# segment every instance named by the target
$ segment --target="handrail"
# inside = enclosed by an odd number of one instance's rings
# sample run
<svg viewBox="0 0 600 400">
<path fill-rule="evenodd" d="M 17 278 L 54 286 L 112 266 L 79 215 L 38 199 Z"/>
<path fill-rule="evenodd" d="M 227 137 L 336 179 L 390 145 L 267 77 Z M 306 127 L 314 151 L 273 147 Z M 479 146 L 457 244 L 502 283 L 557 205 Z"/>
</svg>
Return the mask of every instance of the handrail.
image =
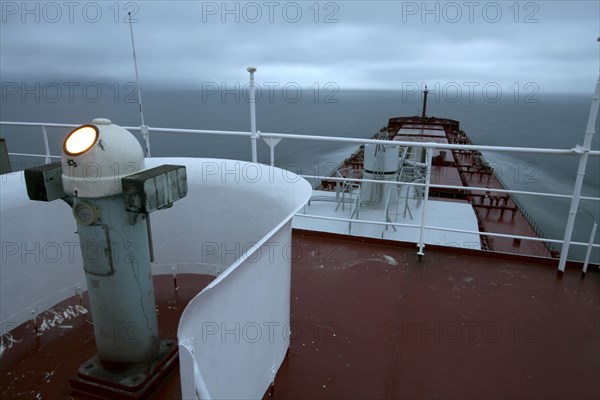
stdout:
<svg viewBox="0 0 600 400">
<path fill-rule="evenodd" d="M 595 128 L 600 107 L 600 75 L 596 83 L 587 125 L 583 142 L 583 146 L 578 146 L 577 149 L 580 155 L 578 169 L 573 190 L 573 197 L 571 201 L 568 218 L 566 224 L 564 238 L 562 245 L 558 269 L 560 273 L 564 272 L 566 265 L 569 249 L 580 199 L 581 192 L 583 185 L 588 158 L 593 138 L 596 132 Z"/>
<path fill-rule="evenodd" d="M 453 189 L 459 189 L 473 191 L 486 191 L 502 193 L 509 193 L 531 195 L 546 197 L 571 198 L 573 195 L 563 194 L 557 194 L 541 192 L 519 191 L 521 190 L 503 189 L 470 186 L 468 187 L 452 185 L 436 184 L 430 184 L 430 188 Z M 346 181 L 378 183 L 392 185 L 420 186 L 421 187 L 425 186 L 425 183 L 387 181 L 359 178 L 343 178 Z M 309 179 L 314 179 L 341 180 L 342 178 L 330 177 L 332 176 L 308 175 L 300 175 L 303 177 Z M 581 196 L 580 200 L 587 200 L 600 201 L 600 197 Z"/>
<path fill-rule="evenodd" d="M 152 128 L 152 131 L 171 133 L 187 133 L 236 136 L 249 136 L 251 132 L 231 131 L 201 130 L 169 128 Z M 0 126 L 48 127 L 55 128 L 72 128 L 80 126 L 76 124 L 56 123 L 19 122 L 5 121 L 0 121 Z M 310 179 L 325 179 L 335 181 L 360 182 L 365 182 L 387 184 L 398 184 L 394 181 L 385 181 L 351 177 L 339 178 L 330 176 L 310 175 L 301 175 L 302 177 Z M 495 188 L 491 191 L 499 193 L 532 195 L 537 196 L 563 198 L 571 199 L 573 195 L 556 193 L 537 192 Z M 57 155 L 50 155 L 42 154 L 10 152 L 9 155 L 32 157 L 39 157 L 62 158 Z M 386 141 L 367 139 L 339 138 L 332 137 L 329 139 L 342 139 L 342 141 L 348 140 L 359 143 L 383 142 L 389 145 L 391 141 Z M 430 188 L 455 189 L 465 189 L 464 186 L 436 184 L 431 183 Z M 572 150 L 550 149 L 554 152 L 551 154 L 560 154 L 576 155 L 580 154 Z M 392 141 L 392 144 L 406 143 L 404 145 L 412 145 L 416 144 L 423 145 L 439 145 L 437 143 L 419 142 L 406 142 Z M 469 191 L 490 191 L 490 188 L 485 187 L 475 187 L 469 186 Z M 600 197 L 581 196 L 580 200 L 600 201 Z M 402 185 L 413 186 L 425 186 L 425 183 L 403 182 Z M 443 145 L 461 148 L 472 147 L 495 147 L 497 146 L 476 146 L 454 145 Z M 535 149 L 519 148 L 534 153 L 548 149 Z M 126 126 L 125 129 L 132 130 L 140 130 L 139 126 Z M 322 138 L 319 136 L 301 135 L 308 140 L 316 138 Z M 590 151 L 589 156 L 600 156 L 600 151 Z M 267 136 L 275 134 L 261 133 L 261 136 Z M 499 151 L 511 148 L 497 147 Z M 276 134 L 278 135 L 295 136 L 288 134 Z M 440 148 L 438 146 L 432 148 Z"/>
<path fill-rule="evenodd" d="M 396 145 L 402 147 L 421 147 L 430 150 L 433 149 L 468 150 L 502 152 L 581 156 L 582 152 L 589 156 L 600 156 L 600 151 L 593 151 L 588 148 L 583 150 L 580 146 L 570 149 L 510 147 L 455 144 L 424 142 L 411 142 L 374 139 L 365 139 L 286 133 L 273 133 L 263 132 L 260 137 L 265 138 L 336 142 L 343 143 Z M 484 232 L 464 231 L 456 229 L 427 226 L 423 223 L 417 227 L 464 233 L 470 233 L 488 237 L 504 237 L 544 242 L 546 246 L 550 243 L 560 243 L 564 244 L 564 240 L 544 238 L 542 232 L 515 196 L 516 194 L 573 199 L 574 194 L 546 193 L 518 190 L 475 187 L 468 187 L 468 191 L 488 191 L 500 193 L 507 193 L 511 199 L 519 208 L 536 233 L 543 237 L 532 237 Z M 46 154 L 16 153 L 9 153 L 9 155 L 35 157 L 43 157 L 47 160 L 61 157 L 49 154 L 49 149 L 47 143 L 46 128 L 77 128 L 79 124 L 0 121 L 0 126 L 41 127 L 45 143 Z M 248 131 L 232 131 L 168 128 L 157 128 L 149 129 L 154 133 L 193 134 L 208 135 L 252 137 L 252 133 Z M 303 177 L 313 179 L 325 179 L 333 181 L 359 182 L 366 182 L 397 185 L 401 182 L 358 178 L 302 175 Z M 420 187 L 451 189 L 465 189 L 464 186 L 411 182 L 402 182 L 401 185 Z M 351 219 L 342 219 L 349 222 L 349 230 L 352 222 L 369 223 L 392 226 L 414 226 L 411 224 L 401 224 L 389 222 L 369 221 L 364 221 L 353 219 L 355 208 L 353 203 Z M 600 197 L 579 196 L 579 200 L 600 201 Z M 145 127 L 137 126 L 123 126 L 127 130 L 140 131 Z M 303 214 L 299 215 L 324 219 L 332 219 L 332 217 L 310 216 Z M 578 246 L 588 246 L 588 243 L 569 242 Z M 594 244 L 590 247 L 598 248 L 600 245 Z M 387 218 L 387 204 L 385 217 Z"/>
<path fill-rule="evenodd" d="M 10 152 L 8 153 L 9 155 L 18 156 L 30 157 L 47 158 L 55 158 L 60 159 L 61 157 L 62 156 L 58 156 L 41 154 L 21 153 Z"/>
<path fill-rule="evenodd" d="M 389 209 L 391 193 L 394 188 L 390 187 L 387 194 L 386 199 L 384 210 L 385 221 L 388 222 L 392 222 L 390 217 L 389 214 Z M 384 230 L 387 230 L 389 226 L 390 225 L 386 225 Z M 382 238 L 384 234 L 382 228 Z M 396 231 L 395 227 L 391 227 L 395 230 Z"/>
<path fill-rule="evenodd" d="M 547 241 L 553 243 L 562 243 L 562 240 L 558 239 L 539 238 L 530 236 L 504 234 L 491 232 L 483 232 L 466 230 L 454 228 L 449 228 L 427 225 L 424 226 L 427 229 L 470 234 L 496 237 L 513 238 L 542 242 Z M 295 215 L 308 218 L 329 220 L 334 221 L 346 222 L 350 221 L 363 224 L 386 225 L 401 227 L 409 227 L 420 228 L 421 224 L 414 224 L 387 222 L 368 220 L 350 220 L 349 218 L 331 217 L 301 213 Z M 571 242 L 572 245 L 583 246 L 587 247 L 590 243 L 578 242 Z M 592 247 L 596 248 L 600 248 L 600 244 L 593 244 Z"/>
<path fill-rule="evenodd" d="M 395 145 L 403 147 L 419 147 L 437 149 L 473 150 L 502 152 L 521 153 L 567 155 L 581 155 L 577 148 L 567 149 L 543 148 L 509 147 L 480 145 L 446 144 L 430 142 L 414 142 L 390 140 L 366 139 L 289 133 L 279 133 L 261 132 L 260 137 L 267 138 L 322 141 L 360 144 L 370 144 Z M 204 134 L 213 135 L 245 136 L 250 137 L 252 132 L 246 131 L 233 131 L 189 129 L 149 127 L 150 132 L 166 133 Z M 81 126 L 76 124 L 52 123 L 38 123 L 6 121 L 0 121 L 0 126 L 28 126 L 67 127 L 69 128 Z M 123 126 L 126 130 L 141 131 L 141 126 Z M 590 150 L 587 155 L 594 156 L 600 156 L 600 151 L 594 151 Z"/>
</svg>

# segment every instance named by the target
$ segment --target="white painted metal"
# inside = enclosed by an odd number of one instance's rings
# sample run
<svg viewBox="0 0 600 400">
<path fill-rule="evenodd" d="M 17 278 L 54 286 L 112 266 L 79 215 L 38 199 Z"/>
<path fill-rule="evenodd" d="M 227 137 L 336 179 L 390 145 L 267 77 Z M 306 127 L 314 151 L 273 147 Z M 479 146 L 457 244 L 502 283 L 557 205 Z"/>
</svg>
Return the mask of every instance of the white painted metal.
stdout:
<svg viewBox="0 0 600 400">
<path fill-rule="evenodd" d="M 30 311 L 35 310 L 39 314 L 65 299 L 76 294 L 76 287 L 85 287 L 84 275 L 75 222 L 70 207 L 59 201 L 47 203 L 30 201 L 27 195 L 24 173 L 20 171 L 3 175 L 0 181 L 0 237 L 2 237 L 2 257 L 0 271 L 0 328 L 2 334 L 16 327 L 30 318 Z"/>
<path fill-rule="evenodd" d="M 364 169 L 386 173 L 393 173 L 398 171 L 399 159 L 399 146 L 378 146 L 370 144 L 366 144 L 364 150 Z"/>
<path fill-rule="evenodd" d="M 182 399 L 187 400 L 210 399 L 211 397 L 199 373 L 197 365 L 195 362 L 193 351 L 193 344 L 194 338 L 179 342 L 179 361 L 180 371 L 190 372 L 192 373 L 185 373 L 180 375 L 181 383 Z"/>
<path fill-rule="evenodd" d="M 418 255 L 423 256 L 424 252 L 423 250 L 425 246 L 424 241 L 425 228 L 427 213 L 427 205 L 429 193 L 429 188 L 431 177 L 432 150 L 433 149 L 427 147 L 426 154 L 426 165 L 427 165 L 425 186 L 424 197 L 424 203 L 422 207 L 422 217 L 421 224 L 419 241 L 418 246 L 419 249 L 417 253 Z"/>
<path fill-rule="evenodd" d="M 262 139 L 266 142 L 270 149 L 270 165 L 274 167 L 275 161 L 275 155 L 274 150 L 276 146 L 281 140 L 282 139 L 276 139 L 268 137 L 269 138 L 266 137 Z M 257 132 L 260 134 L 260 131 Z"/>
<path fill-rule="evenodd" d="M 444 144 L 428 142 L 417 142 L 393 141 L 394 144 L 401 147 L 410 147 L 408 146 L 442 149 L 472 150 L 515 153 L 549 154 L 564 155 L 571 155 L 575 154 L 573 149 L 526 148 L 522 147 L 510 147 L 471 145 L 448 144 Z M 275 133 L 261 132 L 261 137 L 269 137 L 281 139 L 288 139 L 345 143 L 362 144 L 375 144 L 390 145 L 390 140 L 368 139 L 362 139 L 326 136 L 318 136 L 289 133 Z M 203 130 L 189 129 L 164 128 L 151 128 L 155 132 L 174 133 L 197 134 L 241 136 L 249 136 L 251 132 L 237 131 Z M 589 155 L 600 156 L 600 151 L 591 151 Z M 139 127 L 124 127 L 131 130 L 139 130 Z M 10 123 L 14 125 L 18 123 Z"/>
<path fill-rule="evenodd" d="M 92 121 L 92 125 L 97 126 L 99 133 L 98 140 L 91 149 L 84 153 L 76 156 L 69 155 L 63 152 L 62 157 L 63 169 L 62 180 L 65 193 L 78 197 L 104 197 L 122 193 L 121 178 L 144 169 L 144 159 L 143 152 L 139 143 L 133 135 L 118 125 L 112 124 L 109 119 L 99 118 Z"/>
<path fill-rule="evenodd" d="M 291 260 L 290 220 L 312 193 L 310 185 L 303 179 L 286 171 L 258 164 L 216 159 L 153 159 L 145 160 L 148 167 L 164 164 L 183 164 L 187 167 L 189 188 L 188 196 L 169 209 L 155 215 L 154 224 L 155 252 L 158 266 L 175 266 L 180 273 L 204 273 L 210 267 L 220 276 L 211 285 L 208 296 L 198 296 L 195 309 L 184 314 L 190 329 L 204 322 L 221 322 L 217 319 L 207 320 L 201 310 L 213 313 L 231 326 L 231 321 L 266 322 L 261 327 L 264 340 L 260 343 L 225 343 L 233 346 L 209 357 L 207 352 L 198 353 L 187 340 L 180 341 L 182 371 L 193 374 L 181 373 L 184 392 L 219 397 L 256 398 L 261 396 L 271 382 L 287 350 L 285 318 L 289 318 L 289 271 Z M 81 267 L 81 253 L 76 249 L 75 223 L 64 223 L 72 220 L 69 208 L 59 202 L 43 203 L 28 201 L 22 172 L 3 175 L 0 206 L 2 215 L 1 234 L 12 241 L 3 241 L 3 262 L 0 271 L 0 319 L 3 333 L 14 328 L 31 317 L 31 309 L 37 315 L 86 288 Z M 279 323 L 276 341 L 268 341 L 270 330 L 275 328 L 273 322 Z M 201 333 L 194 338 L 193 345 L 204 346 Z M 170 268 L 154 268 L 156 273 L 172 273 Z M 216 299 L 215 308 L 206 309 L 209 298 Z M 241 304 L 227 303 L 230 297 Z M 228 306 L 236 314 L 226 314 Z M 274 314 L 259 314 L 267 309 Z M 45 248 L 36 248 L 36 244 L 42 244 Z M 235 381 L 243 375 L 243 382 Z M 257 209 L 267 210 L 262 215 Z M 234 296 L 229 296 L 232 286 Z M 196 385 L 188 392 L 190 384 Z M 198 367 L 188 369 L 184 365 Z"/>
<path fill-rule="evenodd" d="M 408 147 L 408 146 L 440 149 L 475 150 L 484 151 L 522 153 L 553 154 L 574 155 L 573 149 L 526 148 L 520 147 L 485 146 L 477 145 L 441 144 L 440 143 L 424 142 L 393 141 L 394 144 L 403 147 Z M 390 140 L 366 139 L 359 139 L 323 136 L 317 136 L 297 134 L 267 133 L 260 133 L 264 137 L 271 137 L 284 139 L 309 140 L 361 144 L 366 144 L 370 143 L 375 144 L 390 145 Z M 590 155 L 600 156 L 600 151 L 593 151 Z"/>
<path fill-rule="evenodd" d="M 23 153 L 9 152 L 8 154 L 12 156 L 22 156 L 29 157 L 46 158 L 47 156 L 43 154 L 37 154 Z M 50 155 L 49 157 L 50 159 L 54 158 L 59 159 L 62 157 L 60 156 L 56 156 Z"/>
<path fill-rule="evenodd" d="M 344 234 L 348 234 L 348 226 L 351 225 L 351 232 L 353 236 L 377 238 L 407 242 L 418 243 L 422 216 L 421 212 L 414 213 L 414 220 L 400 214 L 386 222 L 385 215 L 385 208 L 383 203 L 378 206 L 361 207 L 358 219 L 353 213 L 357 208 L 347 207 L 345 211 L 340 207 L 335 211 L 335 196 L 334 192 L 314 191 L 310 204 L 304 207 L 303 213 L 294 216 L 293 227 L 297 229 Z M 479 248 L 479 234 L 477 230 L 477 219 L 472 207 L 467 203 L 435 201 L 428 201 L 427 219 L 432 227 L 426 226 L 425 243 L 458 247 Z M 386 231 L 381 229 L 386 226 L 390 226 L 399 229 Z M 438 225 L 450 229 L 445 231 L 435 229 Z M 415 207 L 417 199 L 410 199 L 411 207 Z"/>
<path fill-rule="evenodd" d="M 562 240 L 558 239 L 554 239 L 542 238 L 518 235 L 503 234 L 490 232 L 479 232 L 475 230 L 468 230 L 453 228 L 449 228 L 437 226 L 425 225 L 426 229 L 469 234 L 496 237 L 513 238 L 540 242 L 557 243 L 562 243 Z M 315 215 L 303 213 L 300 213 L 295 216 L 306 218 L 327 220 L 331 221 L 350 222 L 362 224 L 368 224 L 384 226 L 401 227 L 413 227 L 420 228 L 420 224 L 397 223 L 365 219 L 361 220 L 356 220 L 348 218 L 335 217 L 331 217 L 320 215 Z M 590 243 L 578 242 L 571 242 L 572 245 L 583 246 L 588 246 Z M 600 248 L 600 244 L 594 244 L 592 248 Z"/>
<path fill-rule="evenodd" d="M 256 129 L 256 120 L 255 97 L 255 90 L 254 73 L 258 70 L 254 67 L 248 67 L 247 70 L 249 73 L 250 78 L 249 85 L 250 116 L 251 120 L 251 138 L 252 158 L 252 162 L 257 162 L 257 143 L 258 135 Z"/>
<path fill-rule="evenodd" d="M 578 168 L 577 175 L 573 191 L 573 196 L 570 207 L 569 214 L 565 230 L 565 233 L 559 261 L 558 270 L 562 272 L 565 270 L 572 234 L 579 204 L 581 191 L 583 184 L 587 162 L 591 147 L 592 139 L 595 133 L 595 127 L 600 105 L 600 76 L 596 83 L 595 91 L 590 111 Z"/>
<path fill-rule="evenodd" d="M 75 128 L 81 125 L 80 124 L 76 124 L 54 123 L 49 123 L 45 122 L 41 123 L 35 122 L 18 122 L 4 121 L 0 121 L 0 125 L 7 126 L 20 126 L 39 127 L 43 126 L 55 128 Z M 139 130 L 139 127 L 136 128 Z"/>
<path fill-rule="evenodd" d="M 152 363 L 159 351 L 159 338 L 154 287 L 151 275 L 151 266 L 147 225 L 144 217 L 139 217 L 132 223 L 124 206 L 122 196 L 112 196 L 100 198 L 74 198 L 74 208 L 82 204 L 92 204 L 97 207 L 102 217 L 101 223 L 92 225 L 77 223 L 80 251 L 83 255 L 83 268 L 85 272 L 89 298 L 89 306 L 93 317 L 96 354 L 105 369 L 109 369 L 116 363 L 132 366 L 141 363 L 147 364 Z M 114 334 L 125 327 L 136 327 L 125 335 Z M 70 208 L 64 202 L 61 207 Z"/>
<path fill-rule="evenodd" d="M 367 182 L 380 183 L 390 185 L 398 185 L 420 187 L 424 187 L 426 183 L 410 182 L 380 181 L 361 178 L 342 178 L 330 176 L 308 175 L 303 175 L 301 176 L 307 179 L 325 179 L 334 181 L 363 182 Z M 493 192 L 504 193 L 531 195 L 545 197 L 572 198 L 572 195 L 541 192 L 524 191 L 505 189 L 498 189 L 494 188 Z M 465 189 L 465 186 L 433 184 L 430 184 L 430 188 Z M 480 190 L 485 192 L 491 189 L 486 187 L 469 186 L 469 190 L 475 191 Z M 580 200 L 600 201 L 599 197 L 580 196 Z"/>
<path fill-rule="evenodd" d="M 593 242 L 594 240 L 597 228 L 597 222 L 595 218 L 591 213 L 586 210 L 580 210 L 578 211 L 583 212 L 591 217 L 593 224 L 591 231 L 587 249 L 586 254 L 584 259 L 584 263 L 582 268 L 582 272 L 585 274 L 586 273 L 590 258 L 592 249 L 594 246 Z"/>
<path fill-rule="evenodd" d="M 361 203 L 371 204 L 381 202 L 383 197 L 384 187 L 381 181 L 390 181 L 397 182 L 400 151 L 399 146 L 389 146 L 366 144 L 364 148 L 364 164 L 363 175 L 365 179 L 377 181 L 377 183 L 367 182 L 362 185 L 361 190 Z"/>
<path fill-rule="evenodd" d="M 2 239 L 0 278 L 0 326 L 2 334 L 28 320 L 32 309 L 39 314 L 76 293 L 77 288 L 86 289 L 76 225 L 70 208 L 60 201 L 45 203 L 30 201 L 27 195 L 23 171 L 4 174 L 0 180 L 0 235 Z M 191 230 L 186 217 L 174 218 L 177 209 L 184 206 L 184 212 L 195 209 L 186 197 L 172 208 L 156 214 L 158 222 L 154 224 L 155 247 L 160 263 L 170 265 L 168 270 L 161 270 L 159 265 L 153 268 L 156 274 L 169 274 L 171 264 L 176 265 L 179 273 L 195 273 L 217 275 L 226 268 L 205 264 L 199 264 L 201 248 L 195 241 L 189 250 L 190 254 L 180 246 L 189 244 L 181 238 L 174 240 L 172 232 L 181 226 Z M 147 166 L 152 167 L 167 163 L 176 164 L 186 164 L 193 179 L 202 182 L 202 176 L 210 173 L 215 163 L 203 164 L 195 160 L 189 162 L 185 159 L 146 159 Z M 196 232 L 185 232 L 193 238 Z M 193 186 L 193 191 L 198 191 L 197 186 Z"/>
<path fill-rule="evenodd" d="M 410 146 L 440 149 L 473 150 L 498 152 L 565 155 L 573 155 L 578 153 L 571 149 L 533 148 L 472 145 L 444 144 L 428 142 L 416 142 L 394 141 L 394 144 L 401 147 L 406 147 Z M 390 140 L 366 139 L 349 138 L 343 137 L 318 136 L 288 133 L 273 133 L 261 132 L 261 137 L 268 138 L 307 140 L 346 143 L 351 143 L 360 145 L 370 143 L 377 144 L 390 145 Z M 250 137 L 251 132 L 245 131 L 235 131 L 207 130 L 151 127 L 153 132 L 162 133 L 190 134 L 209 135 L 232 136 L 241 136 Z M 76 124 L 36 123 L 26 122 L 0 121 L 0 126 L 40 126 L 44 125 L 48 127 L 76 127 L 80 125 Z M 140 126 L 123 126 L 124 129 L 135 131 L 140 131 Z M 588 156 L 600 156 L 600 151 L 590 151 Z"/>
<path fill-rule="evenodd" d="M 168 264 L 203 261 L 208 265 L 218 265 L 226 267 L 218 277 L 189 303 L 181 318 L 178 333 L 180 347 L 183 351 L 181 381 L 184 398 L 193 398 L 197 394 L 202 398 L 260 398 L 265 392 L 284 358 L 288 347 L 291 265 L 291 219 L 310 197 L 311 187 L 305 180 L 286 171 L 258 164 L 228 160 L 196 159 L 184 159 L 188 172 L 188 196 L 180 201 L 173 209 L 157 214 L 153 221 L 159 228 L 164 223 L 178 228 L 176 238 L 171 229 L 155 232 L 155 241 L 161 245 L 154 250 L 159 263 Z"/>
<path fill-rule="evenodd" d="M 484 151 L 512 152 L 527 153 L 573 155 L 578 153 L 575 149 L 533 149 L 529 148 L 464 145 L 455 145 L 431 143 L 395 142 L 396 145 L 411 146 L 423 146 L 433 148 L 460 149 L 470 149 Z M 274 140 L 278 141 L 285 138 L 305 140 L 327 141 L 362 144 L 364 143 L 385 144 L 389 145 L 389 141 L 363 139 L 343 138 L 303 135 L 268 133 L 260 134 L 265 141 Z M 154 128 L 152 131 L 168 133 L 185 133 L 230 136 L 249 136 L 252 132 L 184 129 Z M 80 126 L 72 124 L 39 123 L 0 121 L 0 125 L 7 126 L 34 126 L 38 127 L 45 126 L 55 128 L 70 128 Z M 573 198 L 573 195 L 534 192 L 503 189 L 494 189 L 500 193 L 510 193 L 559 198 Z M 396 184 L 393 182 L 389 182 L 365 179 L 346 178 L 342 179 L 349 182 L 370 182 L 386 184 Z M 430 185 L 430 187 L 460 189 L 463 187 L 450 185 Z M 580 196 L 578 200 L 600 201 L 600 197 Z M 563 243 L 563 241 L 532 238 L 528 240 L 546 241 L 552 243 Z M 13 155 L 46 157 L 44 155 L 39 155 L 24 153 L 8 153 Z M 308 178 L 338 180 L 334 177 L 304 176 Z M 600 151 L 587 151 L 588 156 L 600 156 Z M 422 186 L 425 184 L 415 183 L 403 183 L 408 186 Z M 471 190 L 489 190 L 486 188 L 470 187 Z M 573 242 L 570 244 L 581 246 L 587 243 Z M 131 130 L 140 130 L 140 127 L 124 127 Z M 498 235 L 500 236 L 520 238 L 516 235 Z M 274 154 L 272 148 L 271 159 L 274 164 Z M 494 233 L 480 233 L 484 235 L 494 236 Z M 599 247 L 595 243 L 594 248 Z M 58 156 L 51 156 L 52 159 Z"/>
<path fill-rule="evenodd" d="M 590 240 L 588 243 L 588 247 L 586 252 L 585 253 L 585 259 L 583 262 L 583 273 L 585 274 L 587 271 L 587 267 L 590 261 L 590 257 L 592 253 L 592 249 L 594 246 L 594 237 L 596 237 L 596 229 L 598 228 L 598 224 L 594 219 L 594 224 L 592 227 L 592 231 L 590 234 Z"/>
<path fill-rule="evenodd" d="M 184 380 L 194 373 L 194 389 L 204 387 L 209 398 L 220 399 L 240 399 L 261 398 L 273 381 L 289 347 L 291 258 L 282 252 L 280 246 L 291 246 L 291 220 L 280 226 L 253 251 L 246 254 L 193 299 L 188 305 L 181 318 L 178 333 L 180 343 L 186 341 L 194 357 L 194 369 L 181 370 L 182 390 L 185 394 L 192 391 L 183 388 Z M 271 255 L 267 255 L 269 248 L 277 248 Z"/>
<path fill-rule="evenodd" d="M 594 240 L 597 228 L 597 222 L 594 220 L 593 226 L 590 235 L 590 237 L 586 254 L 584 261 L 583 269 L 583 273 L 586 273 L 589 262 L 590 257 L 593 246 L 593 240 Z"/>
<path fill-rule="evenodd" d="M 46 128 L 45 126 L 42 126 L 42 132 L 44 141 L 45 153 L 45 163 L 49 163 L 51 162 L 50 153 Z"/>
</svg>

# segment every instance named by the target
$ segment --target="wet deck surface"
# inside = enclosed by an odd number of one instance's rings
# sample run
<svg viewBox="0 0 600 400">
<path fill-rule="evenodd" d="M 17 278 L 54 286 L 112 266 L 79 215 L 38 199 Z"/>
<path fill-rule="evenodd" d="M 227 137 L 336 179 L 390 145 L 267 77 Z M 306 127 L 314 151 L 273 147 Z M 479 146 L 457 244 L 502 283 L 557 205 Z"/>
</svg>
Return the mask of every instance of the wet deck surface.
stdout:
<svg viewBox="0 0 600 400">
<path fill-rule="evenodd" d="M 25 323 L 12 331 L 10 338 L 15 341 L 9 344 L 8 336 L 2 336 L 5 349 L 0 360 L 0 399 L 90 399 L 90 396 L 74 395 L 67 380 L 75 375 L 80 365 L 94 355 L 96 351 L 91 314 L 85 312 L 90 306 L 85 292 L 82 309 L 80 297 L 75 296 L 65 300 L 37 318 L 38 334 L 32 322 Z M 155 296 L 158 306 L 159 333 L 161 338 L 176 339 L 178 323 L 185 306 L 198 292 L 214 279 L 210 276 L 200 275 L 180 275 L 176 281 L 180 289 L 176 290 L 172 276 L 154 276 Z M 159 399 L 180 399 L 179 370 L 175 369 L 152 397 Z M 73 310 L 74 317 L 65 318 L 64 310 Z M 44 320 L 54 322 L 44 324 Z"/>
<path fill-rule="evenodd" d="M 276 377 L 274 397 L 278 399 L 423 399 L 428 398 L 595 399 L 600 397 L 600 276 L 595 268 L 582 280 L 579 271 L 571 269 L 559 280 L 554 268 L 537 263 L 501 259 L 482 252 L 458 252 L 427 247 L 425 257 L 419 262 L 414 246 L 382 241 L 295 231 L 291 305 L 292 335 L 289 355 Z M 49 399 L 70 398 L 68 381 L 78 366 L 95 352 L 90 314 L 83 314 L 64 321 L 36 337 L 31 322 L 13 330 L 13 339 L 20 341 L 5 350 L 0 361 L 0 398 L 5 399 Z M 178 278 L 179 289 L 176 293 L 171 276 L 155 277 L 161 336 L 175 338 L 177 321 L 185 305 L 212 277 L 184 275 Z M 152 397 L 158 399 L 180 399 L 178 370 L 175 370 Z M 80 304 L 77 297 L 53 308 L 59 310 Z"/>
<path fill-rule="evenodd" d="M 579 272 L 571 271 L 558 280 L 552 267 L 471 255 L 450 254 L 439 250 L 426 250 L 426 257 L 419 263 L 413 248 L 362 243 L 356 238 L 348 241 L 297 232 L 295 237 L 300 257 L 293 267 L 292 308 L 293 336 L 290 355 L 279 372 L 275 384 L 275 397 L 282 399 L 325 398 L 348 399 L 395 398 L 405 399 L 450 398 L 560 399 L 571 398 L 598 398 L 600 394 L 600 277 L 598 273 L 590 274 L 582 280 Z"/>
</svg>

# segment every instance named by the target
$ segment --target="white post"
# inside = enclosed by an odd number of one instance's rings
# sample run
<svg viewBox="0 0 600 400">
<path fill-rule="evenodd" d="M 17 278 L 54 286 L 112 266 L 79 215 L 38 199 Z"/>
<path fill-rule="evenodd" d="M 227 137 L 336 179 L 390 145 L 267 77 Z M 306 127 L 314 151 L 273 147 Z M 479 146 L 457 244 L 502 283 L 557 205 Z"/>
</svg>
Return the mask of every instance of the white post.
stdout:
<svg viewBox="0 0 600 400">
<path fill-rule="evenodd" d="M 51 162 L 49 146 L 47 135 L 47 131 L 45 126 L 42 126 L 42 130 L 45 148 L 45 163 L 47 164 Z"/>
<path fill-rule="evenodd" d="M 575 220 L 579 206 L 580 196 L 588 158 L 592 140 L 595 130 L 596 119 L 598 114 L 598 108 L 600 104 L 600 76 L 596 84 L 595 93 L 593 98 L 587 126 L 584 139 L 583 147 L 578 146 L 573 150 L 581 154 L 579 164 L 577 175 L 574 187 L 572 199 L 561 252 L 558 269 L 560 272 L 564 272 L 565 268 L 574 226 Z"/>
<path fill-rule="evenodd" d="M 431 175 L 432 153 L 432 149 L 427 147 L 426 152 L 426 177 L 425 186 L 424 201 L 422 205 L 422 218 L 420 230 L 420 234 L 418 246 L 419 249 L 417 253 L 418 256 L 423 256 L 424 254 L 423 250 L 425 246 L 424 241 L 424 236 L 426 220 L 429 191 Z"/>
<path fill-rule="evenodd" d="M 588 244 L 587 250 L 583 267 L 582 272 L 585 273 L 587 272 L 587 268 L 591 254 L 592 249 L 593 241 L 594 240 L 597 228 L 597 223 L 594 219 L 594 221 Z"/>
<path fill-rule="evenodd" d="M 256 121 L 255 98 L 255 94 L 254 73 L 257 69 L 254 67 L 248 67 L 247 70 L 250 75 L 249 89 L 250 111 L 251 133 L 252 158 L 252 162 L 257 163 L 257 143 L 258 135 L 256 129 Z"/>
<path fill-rule="evenodd" d="M 263 139 L 269 147 L 270 149 L 270 166 L 274 166 L 275 155 L 274 151 L 275 147 L 282 139 L 277 139 L 269 137 L 263 137 Z M 260 135 L 260 131 L 257 131 L 257 137 L 259 133 Z"/>
</svg>

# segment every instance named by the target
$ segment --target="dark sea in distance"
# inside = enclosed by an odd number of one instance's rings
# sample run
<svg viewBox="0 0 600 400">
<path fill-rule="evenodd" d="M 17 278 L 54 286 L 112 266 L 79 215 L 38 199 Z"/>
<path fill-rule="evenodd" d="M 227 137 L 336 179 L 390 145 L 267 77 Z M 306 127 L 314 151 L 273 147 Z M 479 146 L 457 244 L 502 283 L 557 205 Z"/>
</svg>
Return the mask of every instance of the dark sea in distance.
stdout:
<svg viewBox="0 0 600 400">
<path fill-rule="evenodd" d="M 569 149 L 582 144 L 590 110 L 592 92 L 588 95 L 541 94 L 515 99 L 512 93 L 506 93 L 496 103 L 476 95 L 470 100 L 466 94 L 456 101 L 449 97 L 430 95 L 427 115 L 459 120 L 462 128 L 477 145 L 488 145 Z M 399 91 L 342 90 L 335 92 L 304 89 L 298 101 L 275 90 L 271 99 L 265 91 L 257 103 L 257 129 L 266 132 L 369 138 L 385 125 L 390 117 L 420 114 L 421 95 L 404 95 Z M 107 117 L 118 125 L 140 126 L 137 97 L 129 88 L 104 85 L 100 98 L 94 93 L 84 97 L 77 89 L 72 99 L 64 93 L 59 97 L 50 93 L 26 96 L 2 94 L 0 120 L 84 124 L 97 117 Z M 202 90 L 143 87 L 144 112 L 147 126 L 156 127 L 249 131 L 249 107 L 246 94 L 226 93 L 202 94 Z M 511 189 L 551 193 L 572 194 L 579 157 L 497 153 L 483 153 L 486 159 Z M 249 160 L 251 152 L 248 138 L 156 133 L 151 132 L 152 157 L 205 157 Z M 310 175 L 327 173 L 358 147 L 336 143 L 284 140 L 275 149 L 276 165 L 294 172 Z M 526 210 L 549 238 L 562 239 L 571 200 L 518 195 Z M 3 127 L 0 135 L 6 139 L 10 152 L 43 153 L 43 141 L 40 128 Z M 583 196 L 600 197 L 600 157 L 589 157 L 583 190 Z M 587 243 L 593 223 L 589 215 L 578 213 L 573 240 Z M 48 129 L 51 154 L 58 155 L 68 129 Z M 600 222 L 600 202 L 582 201 L 579 208 L 588 211 Z M 43 159 L 12 157 L 10 161 L 20 168 L 42 163 Z M 258 149 L 260 162 L 269 163 L 269 148 L 261 141 Z M 584 259 L 585 247 L 572 247 L 569 259 Z M 599 133 L 595 133 L 592 150 L 599 150 Z M 599 252 L 596 248 L 590 262 L 599 263 Z M 595 242 L 600 240 L 597 232 Z"/>
</svg>

